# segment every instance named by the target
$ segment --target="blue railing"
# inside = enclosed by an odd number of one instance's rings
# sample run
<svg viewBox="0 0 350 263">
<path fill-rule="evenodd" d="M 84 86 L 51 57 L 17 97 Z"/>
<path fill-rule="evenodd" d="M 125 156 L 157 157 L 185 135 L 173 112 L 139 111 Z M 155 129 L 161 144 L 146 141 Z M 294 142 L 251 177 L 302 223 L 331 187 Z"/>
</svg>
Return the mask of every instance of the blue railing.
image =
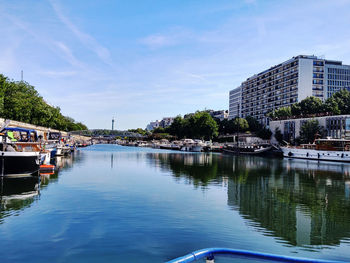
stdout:
<svg viewBox="0 0 350 263">
<path fill-rule="evenodd" d="M 199 250 L 186 255 L 172 260 L 166 263 L 183 263 L 192 262 L 201 259 L 205 258 L 209 261 L 206 262 L 214 262 L 214 255 L 238 256 L 243 256 L 249 258 L 261 259 L 266 260 L 282 262 L 312 263 L 344 263 L 346 262 L 327 260 L 315 259 L 311 259 L 295 257 L 279 255 L 258 252 L 245 250 L 224 248 L 209 248 L 205 249 Z"/>
</svg>

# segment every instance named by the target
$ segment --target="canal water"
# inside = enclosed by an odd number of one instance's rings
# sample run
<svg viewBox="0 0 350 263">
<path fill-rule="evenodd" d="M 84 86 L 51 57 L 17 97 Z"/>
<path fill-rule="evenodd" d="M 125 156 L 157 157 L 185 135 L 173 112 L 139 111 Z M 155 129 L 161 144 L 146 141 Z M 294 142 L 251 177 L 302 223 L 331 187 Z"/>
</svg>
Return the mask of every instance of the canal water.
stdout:
<svg viewBox="0 0 350 263">
<path fill-rule="evenodd" d="M 115 145 L 95 145 L 78 151 L 72 157 L 57 159 L 59 171 L 54 174 L 42 176 L 40 181 L 34 179 L 1 180 L 0 244 L 1 262 L 163 262 L 202 248 L 221 247 L 251 250 L 292 256 L 350 261 L 350 164 L 280 159 L 200 153 L 185 153 L 143 148 L 122 147 Z M 229 262 L 224 258 L 218 258 L 217 262 Z"/>
</svg>

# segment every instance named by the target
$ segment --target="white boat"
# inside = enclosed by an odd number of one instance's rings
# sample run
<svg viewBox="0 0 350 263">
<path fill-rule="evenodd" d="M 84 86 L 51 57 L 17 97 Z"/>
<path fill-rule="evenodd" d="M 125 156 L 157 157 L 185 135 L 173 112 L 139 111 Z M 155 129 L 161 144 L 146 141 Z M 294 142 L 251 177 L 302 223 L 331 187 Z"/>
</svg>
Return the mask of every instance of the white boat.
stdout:
<svg viewBox="0 0 350 263">
<path fill-rule="evenodd" d="M 344 162 L 350 162 L 350 140 L 340 139 L 332 139 L 329 138 L 325 139 L 316 139 L 313 144 L 303 144 L 299 147 L 280 147 L 283 152 L 283 156 L 287 158 L 312 159 L 311 160 L 335 161 Z"/>
<path fill-rule="evenodd" d="M 181 147 L 181 151 L 198 152 L 202 152 L 204 147 L 207 146 L 200 140 L 184 139 L 183 142 L 183 146 Z"/>
</svg>

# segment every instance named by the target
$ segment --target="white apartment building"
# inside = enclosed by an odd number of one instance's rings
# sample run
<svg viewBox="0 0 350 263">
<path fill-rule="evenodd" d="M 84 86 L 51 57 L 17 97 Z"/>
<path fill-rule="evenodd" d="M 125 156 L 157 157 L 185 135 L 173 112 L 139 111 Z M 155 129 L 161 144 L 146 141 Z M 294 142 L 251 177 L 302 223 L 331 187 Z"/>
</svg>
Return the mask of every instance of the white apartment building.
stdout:
<svg viewBox="0 0 350 263">
<path fill-rule="evenodd" d="M 146 128 L 147 131 L 151 131 L 157 128 L 166 128 L 170 126 L 173 122 L 175 118 L 173 117 L 164 117 L 161 121 L 157 120 L 149 123 Z"/>
<path fill-rule="evenodd" d="M 242 97 L 241 90 L 241 86 L 239 87 L 234 89 L 229 92 L 229 114 L 228 119 L 230 120 L 236 117 L 240 117 L 241 115 L 241 103 Z"/>
<path fill-rule="evenodd" d="M 147 131 L 151 131 L 155 129 L 160 127 L 160 121 L 156 120 L 156 121 L 151 122 L 147 125 L 146 129 Z"/>
<path fill-rule="evenodd" d="M 314 96 L 324 100 L 331 96 L 335 92 L 341 89 L 350 87 L 350 65 L 342 65 L 342 61 L 336 61 L 328 60 L 314 56 L 299 55 L 266 70 L 249 78 L 241 84 L 241 94 L 240 117 L 250 116 L 254 117 L 264 124 L 268 124 L 268 119 L 265 117 L 268 112 L 281 107 L 289 106 L 310 96 Z M 231 91 L 234 95 L 237 89 L 230 91 L 230 112 L 231 110 L 231 103 L 233 108 L 232 114 L 237 114 L 234 110 L 235 106 L 237 107 L 236 97 L 232 96 L 231 102 Z"/>
<path fill-rule="evenodd" d="M 213 110 L 209 110 L 209 114 L 214 118 L 216 118 L 220 120 L 220 121 L 224 121 L 223 120 L 228 118 L 228 110 L 219 110 L 215 111 Z"/>
</svg>

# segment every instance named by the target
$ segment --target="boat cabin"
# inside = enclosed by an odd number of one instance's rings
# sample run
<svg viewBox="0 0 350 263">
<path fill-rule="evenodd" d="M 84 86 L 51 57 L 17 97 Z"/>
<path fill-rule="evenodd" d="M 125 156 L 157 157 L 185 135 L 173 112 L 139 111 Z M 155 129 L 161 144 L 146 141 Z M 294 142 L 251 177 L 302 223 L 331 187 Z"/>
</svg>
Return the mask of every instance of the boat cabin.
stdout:
<svg viewBox="0 0 350 263">
<path fill-rule="evenodd" d="M 28 129 L 15 127 L 5 127 L 2 132 L 12 141 L 10 142 L 36 142 L 38 139 L 37 133 L 36 131 L 32 129 Z"/>
<path fill-rule="evenodd" d="M 350 151 L 350 140 L 342 139 L 331 139 L 327 138 L 329 139 L 316 139 L 315 142 L 316 150 L 337 151 Z"/>
</svg>

